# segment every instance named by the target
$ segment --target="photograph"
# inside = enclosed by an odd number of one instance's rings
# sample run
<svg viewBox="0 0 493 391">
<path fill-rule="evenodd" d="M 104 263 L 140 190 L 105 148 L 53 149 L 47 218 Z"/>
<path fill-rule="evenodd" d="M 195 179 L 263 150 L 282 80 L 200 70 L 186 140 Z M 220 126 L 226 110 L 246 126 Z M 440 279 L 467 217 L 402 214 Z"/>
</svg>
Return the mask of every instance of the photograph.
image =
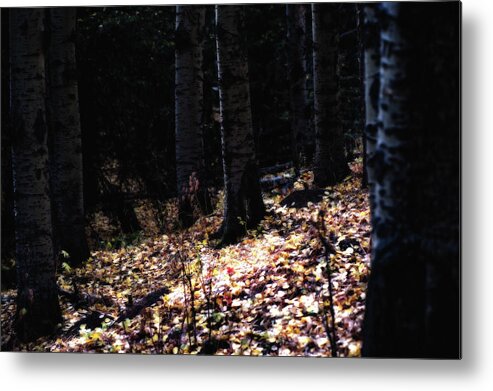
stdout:
<svg viewBox="0 0 493 391">
<path fill-rule="evenodd" d="M 347 358 L 397 358 L 461 360 L 462 356 L 462 271 L 461 256 L 462 114 L 461 83 L 462 3 L 458 1 L 404 2 L 371 2 L 38 6 L 1 7 L 1 352 L 17 352 Z"/>
</svg>

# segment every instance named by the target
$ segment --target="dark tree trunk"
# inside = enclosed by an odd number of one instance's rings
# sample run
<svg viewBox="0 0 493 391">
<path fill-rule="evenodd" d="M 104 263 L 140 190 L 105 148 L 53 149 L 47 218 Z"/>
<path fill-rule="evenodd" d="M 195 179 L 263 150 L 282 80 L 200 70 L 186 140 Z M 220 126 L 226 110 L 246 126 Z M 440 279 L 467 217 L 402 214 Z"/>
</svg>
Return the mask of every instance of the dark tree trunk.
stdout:
<svg viewBox="0 0 493 391">
<path fill-rule="evenodd" d="M 305 56 L 307 50 L 306 31 L 306 15 L 309 5 L 299 4 L 286 5 L 287 29 L 287 48 L 289 92 L 291 137 L 294 164 L 298 169 L 300 162 L 300 156 L 303 164 L 311 162 L 313 154 L 313 134 L 311 134 L 309 123 L 309 111 L 307 77 L 307 64 Z"/>
<path fill-rule="evenodd" d="M 44 27 L 44 10 L 40 8 L 26 9 L 11 9 L 10 29 L 11 69 L 11 108 L 14 138 L 13 143 L 13 169 L 15 201 L 16 248 L 17 281 L 18 287 L 16 325 L 18 336 L 21 340 L 31 340 L 54 331 L 61 318 L 55 275 L 55 265 L 52 236 L 52 220 L 49 193 L 47 130 L 45 111 L 45 72 L 43 44 L 45 32 Z"/>
<path fill-rule="evenodd" d="M 359 63 L 360 99 L 360 131 L 362 142 L 362 176 L 361 185 L 362 189 L 368 189 L 367 164 L 367 139 L 365 131 L 366 122 L 365 113 L 365 64 L 364 33 L 364 14 L 363 5 L 356 5 L 357 13 L 357 23 L 358 41 Z"/>
<path fill-rule="evenodd" d="M 459 43 L 460 3 L 452 3 L 382 3 L 382 15 L 380 85 L 377 136 L 374 155 L 368 167 L 374 177 L 372 267 L 368 289 L 364 327 L 363 355 L 381 357 L 407 357 L 460 358 L 460 306 L 459 267 L 460 225 L 459 198 L 460 194 Z"/>
<path fill-rule="evenodd" d="M 371 164 L 375 154 L 377 130 L 378 112 L 378 100 L 380 84 L 380 37 L 379 24 L 377 16 L 378 7 L 375 3 L 362 6 L 362 18 L 363 26 L 362 26 L 364 54 L 364 80 L 365 112 L 365 147 L 366 151 L 365 155 L 366 159 L 365 172 L 365 176 L 368 183 L 370 198 L 374 198 L 374 182 L 373 171 L 366 168 Z"/>
<path fill-rule="evenodd" d="M 105 214 L 108 215 L 115 224 L 119 224 L 121 232 L 124 234 L 129 234 L 140 231 L 141 227 L 133 205 L 132 200 L 127 199 L 121 187 L 110 182 L 106 177 L 104 173 L 100 172 L 99 175 L 98 186 L 101 190 L 103 201 L 102 209 Z"/>
<path fill-rule="evenodd" d="M 193 223 L 193 198 L 197 200 L 203 211 L 207 213 L 211 211 L 210 199 L 205 181 L 204 168 L 205 163 L 203 135 L 203 50 L 205 19 L 205 8 L 197 6 L 176 6 L 176 12 L 175 93 L 175 124 L 176 144 L 177 190 L 179 198 L 179 220 L 183 227 L 190 227 Z"/>
<path fill-rule="evenodd" d="M 69 254 L 69 263 L 74 266 L 79 266 L 90 256 L 85 233 L 85 224 L 83 194 L 83 177 L 81 132 L 75 52 L 75 42 L 76 8 L 70 7 L 60 7 L 47 10 L 47 16 L 50 40 L 47 59 L 48 91 L 47 107 L 50 136 L 50 163 L 51 193 L 54 227 L 55 248 L 58 252 L 63 250 Z"/>
<path fill-rule="evenodd" d="M 358 30 L 357 9 L 357 4 L 348 3 L 339 5 L 338 29 L 339 37 L 338 62 L 339 88 L 339 93 L 338 97 L 341 122 L 345 141 L 346 161 L 351 162 L 355 157 L 355 152 L 358 140 L 361 136 L 361 129 L 363 120 L 361 113 L 361 102 L 360 55 L 360 47 Z"/>
<path fill-rule="evenodd" d="M 266 213 L 262 197 L 256 160 L 253 134 L 246 46 L 244 40 L 244 10 L 242 6 L 216 6 L 217 59 L 220 93 L 221 130 L 225 196 L 224 219 L 221 231 L 223 244 L 233 243 L 245 232 L 245 227 L 252 227 L 257 225 Z"/>
<path fill-rule="evenodd" d="M 339 87 L 338 82 L 337 62 L 338 54 L 338 37 L 337 30 L 338 4 L 312 4 L 313 56 L 314 102 L 314 112 L 316 147 L 314 165 L 314 181 L 317 186 L 322 187 L 335 184 L 343 179 L 348 172 L 348 168 L 345 155 L 344 137 L 339 115 L 338 92 Z"/>
<path fill-rule="evenodd" d="M 1 234 L 2 286 L 5 287 L 12 285 L 15 281 L 15 268 L 12 267 L 15 250 L 14 207 L 12 169 L 12 134 L 10 114 L 10 75 L 8 71 L 10 59 L 9 52 L 9 9 L 5 8 L 1 12 L 2 33 L 1 40 L 1 65 L 2 69 L 1 80 L 2 85 L 1 98 L 1 115 L 2 121 L 1 136 Z"/>
</svg>

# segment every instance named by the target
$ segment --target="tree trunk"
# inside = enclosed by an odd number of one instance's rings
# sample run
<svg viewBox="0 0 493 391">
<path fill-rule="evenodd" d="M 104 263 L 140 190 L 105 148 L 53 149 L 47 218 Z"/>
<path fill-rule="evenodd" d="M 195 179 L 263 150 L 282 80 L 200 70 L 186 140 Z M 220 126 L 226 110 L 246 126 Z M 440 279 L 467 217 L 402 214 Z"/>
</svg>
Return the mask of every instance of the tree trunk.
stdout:
<svg viewBox="0 0 493 391">
<path fill-rule="evenodd" d="M 193 225 L 193 198 L 197 198 L 202 209 L 207 213 L 211 212 L 210 200 L 205 182 L 204 168 L 205 162 L 203 136 L 203 71 L 202 67 L 203 59 L 203 48 L 205 20 L 205 7 L 195 6 L 176 6 L 176 15 L 175 90 L 175 117 L 177 190 L 179 198 L 179 220 L 184 228 Z"/>
<path fill-rule="evenodd" d="M 309 120 L 309 111 L 307 77 L 307 63 L 305 59 L 307 42 L 306 41 L 306 13 L 309 6 L 302 4 L 286 4 L 287 30 L 287 42 L 288 50 L 287 54 L 288 64 L 289 97 L 290 105 L 290 119 L 293 159 L 295 166 L 299 169 L 300 155 L 304 164 L 311 162 L 313 154 L 313 136 L 310 131 Z"/>
<path fill-rule="evenodd" d="M 140 231 L 141 227 L 131 200 L 126 199 L 122 188 L 118 185 L 110 182 L 103 172 L 98 172 L 98 186 L 101 190 L 101 197 L 103 200 L 102 209 L 105 214 L 110 217 L 113 223 L 120 226 L 121 233 L 125 235 Z"/>
<path fill-rule="evenodd" d="M 365 131 L 366 122 L 365 113 L 365 64 L 364 54 L 365 50 L 363 41 L 364 37 L 364 16 L 363 5 L 356 5 L 357 13 L 357 22 L 358 44 L 359 67 L 360 97 L 360 131 L 362 143 L 362 172 L 361 189 L 368 189 L 367 164 L 367 139 Z"/>
<path fill-rule="evenodd" d="M 375 4 L 369 4 L 362 7 L 363 35 L 364 61 L 364 84 L 365 106 L 365 129 L 366 169 L 365 176 L 368 184 L 370 199 L 374 199 L 374 170 L 370 168 L 374 163 L 374 159 L 376 144 L 378 113 L 378 101 L 380 78 L 380 41 L 379 26 L 377 16 L 377 10 L 378 6 Z"/>
<path fill-rule="evenodd" d="M 85 224 L 83 194 L 83 182 L 82 149 L 75 53 L 75 42 L 76 8 L 68 7 L 47 9 L 47 16 L 50 39 L 47 61 L 48 87 L 48 119 L 50 134 L 50 170 L 54 228 L 55 248 L 57 252 L 63 250 L 69 254 L 69 261 L 72 266 L 79 266 L 90 256 L 85 233 Z"/>
<path fill-rule="evenodd" d="M 316 146 L 314 166 L 314 181 L 317 186 L 322 187 L 335 184 L 343 179 L 348 172 L 348 168 L 345 155 L 344 137 L 339 116 L 337 60 L 338 52 L 337 15 L 339 4 L 312 4 L 313 56 L 314 102 L 314 115 Z"/>
<path fill-rule="evenodd" d="M 223 244 L 232 243 L 245 232 L 245 226 L 250 227 L 256 226 L 264 216 L 265 210 L 260 187 L 258 171 L 255 155 L 251 110 L 246 46 L 244 40 L 244 10 L 242 6 L 227 6 L 216 6 L 217 58 L 218 72 L 220 87 L 220 101 L 222 150 L 225 196 L 224 219 L 221 231 Z"/>
<path fill-rule="evenodd" d="M 361 129 L 363 120 L 361 114 L 361 98 L 360 61 L 360 49 L 357 18 L 357 8 L 356 4 L 347 3 L 339 5 L 338 22 L 338 33 L 339 37 L 338 50 L 339 107 L 339 112 L 345 143 L 346 161 L 350 161 L 354 160 L 357 141 L 361 136 Z"/>
<path fill-rule="evenodd" d="M 395 357 L 460 358 L 460 288 L 459 284 L 460 252 L 460 146 L 459 43 L 460 3 L 382 3 L 381 56 L 377 138 L 372 166 L 375 190 L 372 202 L 373 214 L 372 269 L 368 288 L 364 329 L 363 356 Z"/>
<path fill-rule="evenodd" d="M 11 97 L 9 66 L 10 59 L 9 36 L 9 9 L 4 8 L 1 12 L 1 23 L 3 27 L 1 39 L 1 69 L 3 70 L 1 76 L 2 89 L 1 94 L 1 116 L 2 120 L 1 133 L 1 243 L 1 251 L 2 271 L 1 275 L 2 287 L 8 289 L 8 286 L 15 286 L 15 270 L 13 261 L 15 249 L 14 196 L 12 174 L 12 134 L 10 114 L 10 95 Z"/>
<path fill-rule="evenodd" d="M 40 8 L 26 9 L 11 9 L 10 29 L 11 69 L 11 109 L 14 133 L 13 148 L 13 169 L 15 201 L 16 248 L 17 282 L 18 286 L 16 324 L 18 336 L 21 340 L 31 340 L 54 331 L 61 318 L 55 275 L 55 265 L 52 235 L 48 164 L 47 131 L 45 112 L 45 72 L 43 44 L 44 34 L 44 10 Z"/>
</svg>

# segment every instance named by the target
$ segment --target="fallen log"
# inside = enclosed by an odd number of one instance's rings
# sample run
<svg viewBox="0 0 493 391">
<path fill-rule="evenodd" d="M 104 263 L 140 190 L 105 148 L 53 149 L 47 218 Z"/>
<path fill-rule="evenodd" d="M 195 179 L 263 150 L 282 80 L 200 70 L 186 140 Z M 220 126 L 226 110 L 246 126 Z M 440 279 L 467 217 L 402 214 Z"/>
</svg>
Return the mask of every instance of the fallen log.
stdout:
<svg viewBox="0 0 493 391">
<path fill-rule="evenodd" d="M 133 304 L 128 306 L 125 310 L 113 323 L 117 323 L 125 320 L 126 319 L 131 319 L 139 315 L 143 309 L 148 307 L 154 304 L 161 299 L 162 296 L 170 292 L 169 291 L 168 287 L 164 287 L 150 293 L 144 297 L 135 301 Z"/>
<path fill-rule="evenodd" d="M 169 293 L 169 290 L 166 286 L 150 293 L 142 298 L 137 300 L 126 308 L 115 320 L 113 316 L 97 311 L 92 311 L 78 321 L 65 332 L 65 335 L 70 336 L 77 335 L 81 326 L 85 324 L 87 329 L 94 329 L 102 326 L 106 319 L 111 320 L 107 324 L 107 329 L 113 327 L 114 325 L 127 319 L 132 319 L 139 315 L 144 309 L 151 306 L 161 299 L 164 294 Z"/>
</svg>

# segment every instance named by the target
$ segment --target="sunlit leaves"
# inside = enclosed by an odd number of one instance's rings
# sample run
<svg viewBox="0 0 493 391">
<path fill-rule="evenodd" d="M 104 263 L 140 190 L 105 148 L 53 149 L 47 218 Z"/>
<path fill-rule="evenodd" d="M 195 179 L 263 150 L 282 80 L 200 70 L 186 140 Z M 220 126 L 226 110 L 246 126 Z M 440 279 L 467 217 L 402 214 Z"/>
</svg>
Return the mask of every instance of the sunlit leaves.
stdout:
<svg viewBox="0 0 493 391">
<path fill-rule="evenodd" d="M 369 265 L 369 214 L 366 194 L 361 191 L 355 178 L 327 190 L 320 203 L 310 203 L 299 209 L 279 206 L 279 199 L 275 196 L 265 199 L 271 212 L 257 229 L 237 244 L 218 250 L 209 241 L 209 235 L 219 227 L 221 220 L 221 209 L 214 215 L 200 218 L 189 230 L 179 232 L 171 230 L 164 235 L 149 237 L 131 246 L 95 252 L 84 268 L 71 270 L 62 268 L 58 283 L 63 288 L 71 291 L 74 280 L 82 293 L 111 297 L 115 305 L 109 307 L 99 303 L 85 309 L 74 308 L 73 303 L 62 301 L 67 329 L 85 316 L 86 311 L 97 310 L 115 319 L 133 302 L 166 285 L 170 290 L 154 305 L 145 309 L 137 316 L 112 325 L 106 322 L 93 330 L 83 326 L 76 336 L 60 336 L 17 348 L 28 350 L 135 353 L 194 354 L 211 352 L 225 355 L 330 356 L 330 345 L 323 322 L 329 306 L 327 268 L 316 225 L 320 209 L 324 209 L 327 235 L 336 252 L 330 256 L 339 356 L 360 357 L 361 327 Z M 15 310 L 14 301 L 2 298 L 2 321 L 10 319 Z M 303 173 L 300 182 L 311 183 L 311 172 Z M 303 188 L 299 181 L 294 189 Z M 10 298 L 15 292 L 8 292 Z"/>
</svg>

